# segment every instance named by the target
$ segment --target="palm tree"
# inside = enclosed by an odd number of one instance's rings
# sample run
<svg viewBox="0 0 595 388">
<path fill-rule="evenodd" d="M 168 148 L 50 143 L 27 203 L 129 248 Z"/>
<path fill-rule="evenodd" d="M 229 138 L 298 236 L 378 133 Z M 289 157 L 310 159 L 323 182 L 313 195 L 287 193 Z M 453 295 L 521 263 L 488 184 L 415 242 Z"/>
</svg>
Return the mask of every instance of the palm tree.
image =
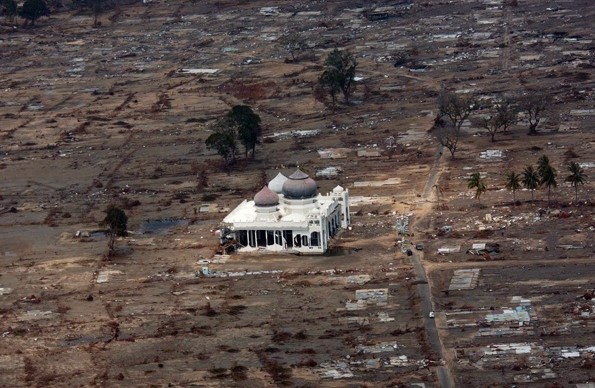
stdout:
<svg viewBox="0 0 595 388">
<path fill-rule="evenodd" d="M 537 171 L 541 179 L 547 169 L 551 166 L 550 161 L 548 156 L 544 154 L 538 159 L 537 164 Z"/>
<path fill-rule="evenodd" d="M 551 166 L 548 166 L 548 167 L 544 169 L 542 173 L 540 173 L 540 184 L 545 185 L 548 189 L 548 205 L 550 201 L 551 189 L 553 187 L 557 187 L 557 183 L 556 176 L 557 178 L 557 173 L 556 169 Z"/>
<path fill-rule="evenodd" d="M 517 190 L 522 187 L 521 186 L 521 175 L 520 175 L 513 171 L 510 171 L 506 176 L 506 188 L 511 191 L 513 192 L 513 202 L 517 203 L 516 202 L 516 198 L 515 195 Z"/>
<path fill-rule="evenodd" d="M 481 205 L 480 198 L 481 194 L 485 193 L 486 191 L 486 185 L 479 172 L 475 173 L 473 173 L 468 180 L 468 188 L 471 189 L 475 188 L 476 190 L 475 194 L 475 198 L 477 198 L 480 205 Z"/>
<path fill-rule="evenodd" d="M 575 201 L 578 202 L 578 184 L 584 185 L 587 177 L 584 173 L 584 169 L 576 162 L 570 162 L 567 168 L 571 174 L 566 177 L 565 181 L 570 183 L 575 189 Z"/>
<path fill-rule="evenodd" d="M 551 189 L 553 187 L 557 187 L 557 183 L 556 179 L 557 175 L 557 171 L 551 166 L 549 158 L 544 154 L 538 159 L 537 166 L 537 170 L 539 177 L 539 184 L 544 185 L 548 187 L 548 204 L 550 203 Z"/>
<path fill-rule="evenodd" d="M 527 166 L 522 173 L 522 177 L 521 182 L 524 187 L 531 190 L 532 199 L 532 203 L 534 199 L 534 191 L 539 185 L 539 176 L 536 170 L 531 166 Z"/>
</svg>

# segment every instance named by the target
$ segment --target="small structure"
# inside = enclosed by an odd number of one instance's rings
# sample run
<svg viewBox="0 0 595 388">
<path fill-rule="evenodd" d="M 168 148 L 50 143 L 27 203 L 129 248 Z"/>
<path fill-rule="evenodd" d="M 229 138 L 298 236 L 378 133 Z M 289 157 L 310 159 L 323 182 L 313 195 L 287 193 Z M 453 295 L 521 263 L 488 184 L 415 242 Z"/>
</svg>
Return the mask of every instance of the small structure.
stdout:
<svg viewBox="0 0 595 388">
<path fill-rule="evenodd" d="M 350 223 L 348 190 L 338 185 L 327 195 L 318 194 L 316 182 L 298 168 L 294 173 L 287 177 L 280 173 L 255 195 L 253 200 L 244 200 L 224 219 L 220 231 L 221 245 L 241 252 L 262 251 L 321 254 L 327 250 L 329 241 L 341 228 L 346 228 Z"/>
</svg>

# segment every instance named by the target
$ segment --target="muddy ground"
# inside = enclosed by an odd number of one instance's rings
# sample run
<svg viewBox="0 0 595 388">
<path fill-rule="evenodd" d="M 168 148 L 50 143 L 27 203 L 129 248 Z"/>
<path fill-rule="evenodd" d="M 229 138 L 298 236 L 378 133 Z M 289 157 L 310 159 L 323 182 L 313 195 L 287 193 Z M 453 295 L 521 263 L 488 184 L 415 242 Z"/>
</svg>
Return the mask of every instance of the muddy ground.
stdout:
<svg viewBox="0 0 595 388">
<path fill-rule="evenodd" d="M 439 386 L 435 366 L 445 365 L 457 386 L 568 386 L 593 380 L 594 333 L 593 268 L 594 247 L 593 174 L 593 7 L 589 1 L 562 2 L 523 1 L 511 8 L 498 1 L 470 1 L 453 3 L 433 1 L 389 6 L 389 19 L 369 20 L 364 9 L 349 2 L 276 2 L 273 10 L 267 2 L 203 2 L 161 1 L 125 6 L 101 14 L 101 26 L 93 29 L 91 15 L 64 9 L 38 21 L 35 28 L 14 28 L 2 19 L 0 70 L 0 266 L 0 386 L 128 386 L 132 385 L 267 386 Z M 259 190 L 264 178 L 291 172 L 298 165 L 313 176 L 327 166 L 340 169 L 338 177 L 316 178 L 322 194 L 339 184 L 350 190 L 354 223 L 335 240 L 333 250 L 326 256 L 260 255 L 215 256 L 218 224 L 229 210 Z M 437 113 L 436 97 L 441 86 L 487 98 L 499 93 L 545 92 L 555 99 L 536 136 L 529 136 L 523 119 L 493 143 L 481 129 L 467 124 L 454 161 L 429 133 Z M 237 103 L 249 104 L 262 117 L 265 137 L 253 160 L 242 158 L 230 169 L 204 143 L 215 120 Z M 315 100 L 312 91 L 327 53 L 335 47 L 348 48 L 357 56 L 359 83 L 350 106 L 331 107 Z M 409 241 L 425 245 L 421 255 L 430 281 L 444 359 L 438 360 L 427 340 L 413 265 L 397 243 L 396 216 L 410 215 Z M 533 164 L 546 153 L 560 174 L 549 201 L 546 190 L 516 192 L 517 204 L 504 186 L 504 173 Z M 107 242 L 99 224 L 111 202 L 126 209 L 131 235 L 117 242 L 117 257 L 106 259 Z M 277 39 L 292 28 L 301 31 L 311 48 L 293 63 Z M 574 189 L 564 181 L 568 161 L 581 162 L 589 179 L 574 200 Z M 448 291 L 455 270 L 480 269 L 473 288 Z M 474 172 L 484 173 L 488 190 L 478 202 L 467 188 L 467 176 Z M 488 321 L 485 316 L 520 307 L 528 314 L 503 322 Z M 499 243 L 500 253 L 467 254 L 473 243 Z M 216 276 L 196 276 L 204 259 Z M 500 157 L 482 158 L 481 151 L 502 150 Z M 209 179 L 206 188 L 196 178 L 203 170 Z M 459 251 L 440 256 L 437 249 L 447 247 Z M 370 300 L 359 290 L 378 290 Z M 393 66 L 403 52 L 409 60 Z M 330 151 L 334 158 L 321 158 L 321 150 Z M 181 69 L 213 69 L 205 74 Z"/>
</svg>

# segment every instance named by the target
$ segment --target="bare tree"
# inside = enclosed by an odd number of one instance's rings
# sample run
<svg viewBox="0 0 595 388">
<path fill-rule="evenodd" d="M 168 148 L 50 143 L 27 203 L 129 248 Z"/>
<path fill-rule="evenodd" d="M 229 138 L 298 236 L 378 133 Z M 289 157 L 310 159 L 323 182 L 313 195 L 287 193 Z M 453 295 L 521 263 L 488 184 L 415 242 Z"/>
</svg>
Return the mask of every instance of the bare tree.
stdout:
<svg viewBox="0 0 595 388">
<path fill-rule="evenodd" d="M 91 3 L 91 8 L 93 13 L 94 21 L 93 23 L 93 27 L 97 27 L 101 25 L 101 22 L 99 21 L 99 17 L 102 11 L 102 0 L 92 0 Z"/>
<path fill-rule="evenodd" d="M 529 130 L 528 135 L 537 135 L 537 127 L 547 111 L 548 111 L 551 105 L 551 100 L 550 96 L 542 93 L 530 93 L 519 98 L 519 104 L 520 110 L 524 112 L 527 116 L 527 119 L 529 123 Z"/>
<path fill-rule="evenodd" d="M 508 128 L 516 122 L 517 113 L 509 100 L 503 100 L 503 101 L 491 103 L 488 108 L 488 113 L 473 120 L 475 124 L 485 129 L 490 134 L 492 142 L 495 142 L 495 135 L 501 130 L 507 133 Z"/>
<path fill-rule="evenodd" d="M 439 113 L 441 117 L 447 117 L 455 128 L 459 131 L 464 121 L 469 117 L 469 114 L 478 107 L 474 97 L 469 94 L 459 94 L 449 91 L 443 89 L 438 96 L 438 101 Z"/>
<path fill-rule="evenodd" d="M 455 159 L 455 152 L 457 151 L 458 145 L 461 135 L 461 130 L 449 125 L 443 126 L 434 126 L 433 131 L 434 135 L 441 145 L 447 148 L 449 151 L 453 160 Z"/>
<path fill-rule="evenodd" d="M 280 43 L 286 51 L 290 54 L 292 62 L 295 62 L 298 54 L 308 48 L 307 42 L 303 36 L 299 32 L 293 31 L 280 37 L 279 40 Z"/>
</svg>

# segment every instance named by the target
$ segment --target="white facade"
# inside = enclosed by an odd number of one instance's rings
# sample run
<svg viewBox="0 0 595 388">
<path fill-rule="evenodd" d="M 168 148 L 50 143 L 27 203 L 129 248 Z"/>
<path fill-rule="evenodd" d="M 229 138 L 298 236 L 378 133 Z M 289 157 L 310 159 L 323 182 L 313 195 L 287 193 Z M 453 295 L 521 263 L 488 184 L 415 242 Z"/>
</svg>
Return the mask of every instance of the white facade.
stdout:
<svg viewBox="0 0 595 388">
<path fill-rule="evenodd" d="M 341 228 L 345 228 L 350 224 L 348 190 L 338 186 L 326 195 L 317 194 L 316 182 L 298 170 L 288 178 L 280 174 L 254 196 L 254 200 L 244 200 L 224 219 L 221 229 L 221 244 L 233 244 L 239 252 L 248 252 L 261 250 L 283 252 L 321 254 L 327 250 L 329 241 Z"/>
</svg>

